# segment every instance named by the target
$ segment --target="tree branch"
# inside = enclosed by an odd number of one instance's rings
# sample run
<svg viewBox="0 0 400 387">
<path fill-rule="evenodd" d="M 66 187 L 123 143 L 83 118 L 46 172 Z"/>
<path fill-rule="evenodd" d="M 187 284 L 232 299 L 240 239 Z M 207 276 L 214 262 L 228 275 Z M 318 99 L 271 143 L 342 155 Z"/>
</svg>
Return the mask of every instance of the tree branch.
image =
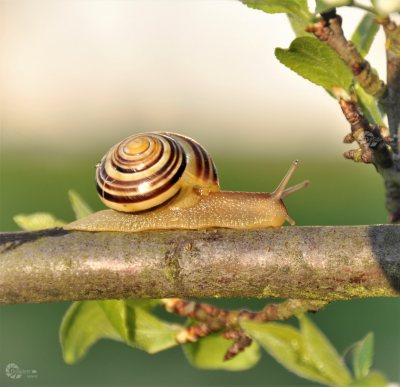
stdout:
<svg viewBox="0 0 400 387">
<path fill-rule="evenodd" d="M 61 228 L 37 232 L 0 233 L 0 303 L 29 303 L 88 299 L 153 298 L 247 297 L 260 298 L 272 297 L 325 300 L 332 300 L 362 297 L 395 296 L 400 294 L 400 226 L 390 225 L 373 226 L 309 227 L 288 227 L 247 231 L 220 229 L 204 231 L 159 231 L 135 233 L 66 231 Z"/>
</svg>

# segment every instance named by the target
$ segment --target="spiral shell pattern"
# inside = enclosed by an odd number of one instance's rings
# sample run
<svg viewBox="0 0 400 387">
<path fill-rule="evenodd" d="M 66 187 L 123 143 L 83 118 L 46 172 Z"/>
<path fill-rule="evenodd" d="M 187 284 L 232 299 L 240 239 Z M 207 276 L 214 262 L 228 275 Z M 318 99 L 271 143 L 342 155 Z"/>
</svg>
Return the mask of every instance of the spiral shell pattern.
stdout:
<svg viewBox="0 0 400 387">
<path fill-rule="evenodd" d="M 171 202 L 181 200 L 182 196 L 196 187 L 212 191 L 219 191 L 218 177 L 214 163 L 203 147 L 192 139 L 182 135 L 166 132 L 151 132 L 130 136 L 110 149 L 98 165 L 96 171 L 96 182 L 97 190 L 101 200 L 109 207 L 117 211 L 130 212 L 136 212 L 153 209 L 164 206 Z"/>
</svg>

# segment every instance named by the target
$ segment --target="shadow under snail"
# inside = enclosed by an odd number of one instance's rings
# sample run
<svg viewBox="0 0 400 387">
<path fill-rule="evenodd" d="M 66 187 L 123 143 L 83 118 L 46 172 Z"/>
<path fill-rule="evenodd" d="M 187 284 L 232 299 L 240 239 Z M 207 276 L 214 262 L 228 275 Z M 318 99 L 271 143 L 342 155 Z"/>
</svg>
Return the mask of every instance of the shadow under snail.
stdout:
<svg viewBox="0 0 400 387">
<path fill-rule="evenodd" d="M 204 229 L 215 228 L 252 229 L 268 227 L 279 227 L 286 221 L 293 226 L 294 222 L 288 214 L 282 199 L 308 185 L 308 180 L 286 189 L 287 184 L 298 164 L 297 160 L 293 162 L 285 176 L 274 192 L 270 193 L 221 191 L 214 162 L 202 146 L 190 138 L 179 134 L 167 132 L 151 132 L 131 136 L 112 147 L 96 167 L 96 185 L 100 199 L 112 210 L 103 210 L 71 223 L 66 228 L 71 230 L 94 231 L 110 231 L 133 232 L 149 230 L 174 229 Z"/>
</svg>

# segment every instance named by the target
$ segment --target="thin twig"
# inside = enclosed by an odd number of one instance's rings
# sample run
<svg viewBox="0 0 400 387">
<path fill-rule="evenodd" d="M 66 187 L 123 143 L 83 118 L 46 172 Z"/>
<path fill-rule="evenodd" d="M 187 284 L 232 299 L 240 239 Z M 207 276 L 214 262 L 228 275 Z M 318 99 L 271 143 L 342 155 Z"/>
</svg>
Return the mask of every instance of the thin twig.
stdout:
<svg viewBox="0 0 400 387">
<path fill-rule="evenodd" d="M 252 344 L 252 338 L 245 333 L 242 329 L 233 329 L 226 331 L 222 336 L 227 339 L 233 340 L 231 347 L 227 350 L 224 356 L 224 361 L 230 360 L 246 349 L 246 348 Z"/>
<path fill-rule="evenodd" d="M 385 83 L 381 80 L 375 70 L 371 66 L 368 61 L 363 58 L 352 42 L 346 39 L 342 27 L 342 18 L 333 11 L 322 15 L 321 20 L 309 27 L 307 31 L 312 33 L 319 39 L 325 42 L 338 53 L 341 58 L 352 71 L 355 78 L 366 92 L 378 98 L 384 95 L 386 91 Z"/>
<path fill-rule="evenodd" d="M 182 317 L 189 318 L 197 322 L 181 331 L 177 336 L 177 341 L 180 343 L 194 342 L 205 336 L 215 332 L 221 332 L 226 339 L 234 340 L 232 344 L 225 354 L 224 359 L 228 360 L 233 358 L 251 344 L 252 340 L 240 327 L 240 322 L 250 320 L 260 322 L 264 322 L 289 319 L 291 317 L 309 311 L 316 311 L 321 309 L 327 305 L 327 301 L 290 299 L 279 304 L 268 304 L 260 311 L 256 312 L 245 310 L 225 310 L 209 304 L 174 298 L 176 299 L 164 299 L 163 302 L 165 307 L 168 312 L 176 314 Z"/>
<path fill-rule="evenodd" d="M 349 98 L 339 97 L 339 103 L 343 113 L 351 127 L 351 135 L 347 135 L 344 140 L 345 143 L 349 143 L 353 141 L 358 141 L 359 149 L 347 151 L 343 154 L 347 158 L 356 161 L 361 161 L 365 163 L 373 163 L 383 169 L 391 168 L 393 165 L 392 155 L 390 149 L 381 133 L 379 126 L 370 124 L 354 101 Z"/>
</svg>

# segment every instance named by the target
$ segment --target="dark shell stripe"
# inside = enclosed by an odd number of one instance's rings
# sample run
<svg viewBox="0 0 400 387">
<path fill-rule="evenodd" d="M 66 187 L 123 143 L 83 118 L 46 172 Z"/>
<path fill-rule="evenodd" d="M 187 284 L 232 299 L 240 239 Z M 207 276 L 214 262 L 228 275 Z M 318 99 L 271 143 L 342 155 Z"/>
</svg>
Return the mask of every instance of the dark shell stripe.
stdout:
<svg viewBox="0 0 400 387">
<path fill-rule="evenodd" d="M 203 163 L 203 171 L 201 177 L 203 180 L 212 182 L 213 183 L 218 184 L 218 179 L 216 171 L 216 168 L 212 160 L 209 156 L 208 154 L 203 147 L 198 144 L 196 144 L 202 155 Z"/>
<path fill-rule="evenodd" d="M 190 146 L 195 156 L 196 164 L 196 175 L 205 181 L 208 181 L 215 184 L 218 184 L 218 178 L 215 165 L 211 158 L 209 156 L 206 150 L 200 144 L 188 137 L 176 134 L 173 135 L 187 142 Z"/>
<path fill-rule="evenodd" d="M 218 174 L 216 168 L 216 167 L 213 161 L 211 160 L 213 159 L 210 159 L 212 167 L 213 175 L 213 179 L 218 186 L 219 184 Z"/>
<path fill-rule="evenodd" d="M 193 152 L 195 156 L 194 158 L 196 163 L 196 172 L 195 172 L 197 176 L 200 176 L 203 168 L 203 158 L 201 153 L 199 150 L 198 146 L 193 141 L 189 141 L 185 138 L 183 137 L 184 140 L 187 141 L 193 151 Z"/>
<path fill-rule="evenodd" d="M 175 200 L 181 193 L 181 189 L 179 189 L 175 194 L 163 202 L 150 207 L 145 207 L 147 208 L 143 209 L 135 211 L 135 214 L 142 214 L 147 212 L 154 211 L 167 205 Z"/>
<path fill-rule="evenodd" d="M 204 166 L 202 176 L 203 179 L 208 181 L 209 179 L 210 181 L 210 168 L 209 159 L 206 152 L 205 151 L 202 147 L 199 147 L 202 154 L 203 160 L 203 164 Z"/>
</svg>

